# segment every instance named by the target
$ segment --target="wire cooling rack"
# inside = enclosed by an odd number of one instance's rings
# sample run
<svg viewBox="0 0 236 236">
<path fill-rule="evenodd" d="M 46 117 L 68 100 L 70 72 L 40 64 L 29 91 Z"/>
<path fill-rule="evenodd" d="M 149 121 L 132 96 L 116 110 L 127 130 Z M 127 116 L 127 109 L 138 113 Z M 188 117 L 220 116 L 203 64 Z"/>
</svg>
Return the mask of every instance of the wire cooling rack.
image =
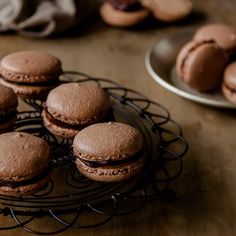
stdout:
<svg viewBox="0 0 236 236">
<path fill-rule="evenodd" d="M 170 116 L 168 110 L 161 105 L 149 99 L 140 93 L 134 90 L 126 88 L 115 82 L 107 79 L 99 78 L 95 78 L 80 72 L 71 71 L 64 73 L 60 79 L 62 83 L 74 81 L 81 83 L 96 83 L 105 89 L 109 94 L 112 99 L 113 118 L 115 121 L 127 123 L 139 129 L 143 135 L 145 142 L 145 150 L 146 154 L 145 167 L 139 175 L 125 181 L 118 183 L 102 183 L 93 181 L 88 179 L 79 173 L 74 163 L 74 157 L 71 150 L 71 141 L 67 139 L 58 139 L 47 131 L 44 127 L 41 119 L 42 101 L 24 100 L 31 107 L 31 111 L 19 112 L 17 121 L 14 130 L 27 132 L 42 138 L 48 142 L 51 148 L 52 181 L 42 191 L 32 196 L 16 197 L 9 197 L 0 195 L 0 213 L 6 217 L 11 217 L 10 224 L 0 228 L 0 230 L 9 230 L 21 228 L 27 232 L 44 235 L 50 235 L 59 233 L 71 228 L 89 228 L 99 226 L 109 221 L 114 217 L 129 214 L 139 210 L 147 203 L 150 197 L 157 197 L 169 201 L 175 199 L 175 192 L 169 187 L 171 182 L 177 178 L 181 173 L 183 168 L 182 157 L 186 152 L 188 148 L 187 143 L 183 137 L 181 128 Z M 51 231 L 43 231 L 37 222 L 43 217 L 47 217 L 57 223 L 57 227 Z"/>
</svg>

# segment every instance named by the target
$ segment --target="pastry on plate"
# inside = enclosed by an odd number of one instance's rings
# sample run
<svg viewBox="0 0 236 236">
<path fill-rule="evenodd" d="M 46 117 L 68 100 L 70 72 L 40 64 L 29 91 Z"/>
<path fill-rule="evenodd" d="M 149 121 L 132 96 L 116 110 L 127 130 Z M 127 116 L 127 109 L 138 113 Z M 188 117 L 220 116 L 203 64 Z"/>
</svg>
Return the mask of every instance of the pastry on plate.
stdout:
<svg viewBox="0 0 236 236">
<path fill-rule="evenodd" d="M 217 89 L 221 83 L 224 70 L 228 61 L 228 58 L 226 53 L 215 41 L 211 40 L 201 40 L 197 41 L 191 41 L 184 45 L 177 57 L 176 63 L 176 67 L 178 74 L 190 87 L 203 92 L 211 91 Z"/>
<path fill-rule="evenodd" d="M 113 26 L 122 27 L 126 27 L 135 25 L 143 21 L 149 14 L 149 10 L 145 8 L 142 7 L 138 0 L 106 0 L 102 5 L 100 9 L 100 14 L 103 20 L 108 24 Z"/>
</svg>

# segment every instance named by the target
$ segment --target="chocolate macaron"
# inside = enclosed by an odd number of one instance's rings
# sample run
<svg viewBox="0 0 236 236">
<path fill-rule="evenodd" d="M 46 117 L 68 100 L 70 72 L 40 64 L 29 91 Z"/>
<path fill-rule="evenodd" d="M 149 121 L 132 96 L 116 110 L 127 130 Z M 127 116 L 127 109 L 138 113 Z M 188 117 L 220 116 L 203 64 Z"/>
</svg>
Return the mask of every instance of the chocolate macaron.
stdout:
<svg viewBox="0 0 236 236">
<path fill-rule="evenodd" d="M 220 23 L 215 23 L 213 24 L 208 24 L 201 27 L 197 30 L 194 36 L 194 40 L 213 40 L 221 47 L 227 51 L 227 52 L 232 53 L 236 51 L 236 28 L 232 26 Z"/>
<path fill-rule="evenodd" d="M 0 83 L 13 89 L 16 94 L 23 98 L 36 99 L 45 99 L 49 91 L 53 88 L 58 85 L 59 81 L 58 77 L 62 72 L 61 64 L 60 60 L 53 56 L 46 53 L 35 51 L 23 51 L 19 52 L 13 53 L 2 58 L 0 65 L 0 74 L 3 76 L 0 79 Z"/>
<path fill-rule="evenodd" d="M 43 140 L 30 134 L 21 132 L 9 132 L 11 133 L 0 134 L 0 151 L 1 149 L 0 158 L 0 194 L 11 196 L 15 196 L 28 195 L 35 193 L 43 188 L 47 184 L 50 179 L 50 170 L 49 166 L 50 150 L 48 144 Z"/>
<path fill-rule="evenodd" d="M 184 46 L 179 53 L 177 57 L 176 66 L 177 71 L 179 76 L 191 87 L 197 90 L 205 92 L 207 91 L 211 91 L 219 87 L 222 80 L 223 73 L 228 60 L 228 58 L 224 50 L 220 47 L 219 47 L 217 43 L 211 40 L 203 40 L 201 41 L 191 41 Z"/>
<path fill-rule="evenodd" d="M 227 66 L 227 67 L 224 72 L 224 76 L 222 86 L 222 91 L 225 97 L 231 102 L 236 104 L 236 62 L 234 62 Z"/>
<path fill-rule="evenodd" d="M 137 24 L 143 21 L 149 14 L 149 10 L 146 9 L 142 7 L 138 0 L 106 0 L 102 5 L 100 9 L 100 14 L 103 20 L 108 24 L 113 26 L 124 27 L 132 26 Z"/>
<path fill-rule="evenodd" d="M 106 118 L 106 116 L 109 112 L 111 107 L 111 101 L 109 95 L 100 87 L 96 85 L 87 84 L 79 83 L 67 83 L 59 86 L 51 91 L 48 96 L 46 102 L 45 108 L 43 111 L 42 115 L 45 127 L 52 133 L 58 136 L 65 138 L 72 138 L 83 128 L 89 125 L 100 121 Z"/>
<path fill-rule="evenodd" d="M 108 182 L 115 182 L 125 180 L 139 173 L 143 166 L 144 151 L 142 134 L 138 130 L 126 124 L 114 122 L 109 122 L 107 123 L 100 123 L 92 125 L 84 129 L 78 134 L 76 136 L 73 142 L 73 149 L 76 160 L 75 162 L 80 172 L 87 177 L 95 181 Z"/>
<path fill-rule="evenodd" d="M 165 22 L 170 22 L 179 20 L 184 18 L 190 14 L 192 10 L 192 5 L 191 1 L 187 0 L 167 0 L 169 1 L 163 0 L 140 0 L 143 6 L 149 9 L 157 19 L 158 19 Z"/>
<path fill-rule="evenodd" d="M 18 103 L 17 96 L 12 89 L 11 89 L 0 84 L 0 134 L 11 130 L 13 128 L 15 121 L 17 117 L 17 107 Z"/>
</svg>

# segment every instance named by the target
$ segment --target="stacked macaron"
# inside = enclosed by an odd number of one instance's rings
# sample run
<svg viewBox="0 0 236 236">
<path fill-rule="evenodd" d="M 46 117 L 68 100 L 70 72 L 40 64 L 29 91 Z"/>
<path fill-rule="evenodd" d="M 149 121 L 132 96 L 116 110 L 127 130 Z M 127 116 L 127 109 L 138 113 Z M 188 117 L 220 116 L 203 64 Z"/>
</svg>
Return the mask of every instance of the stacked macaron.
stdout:
<svg viewBox="0 0 236 236">
<path fill-rule="evenodd" d="M 183 47 L 179 53 L 176 62 L 176 67 L 178 75 L 192 88 L 202 92 L 212 92 L 222 87 L 222 91 L 226 98 L 232 102 L 236 103 L 235 95 L 236 91 L 236 62 L 231 63 L 236 53 L 236 28 L 225 24 L 217 23 L 219 24 L 210 24 L 199 28 L 194 35 L 193 39 L 185 45 Z"/>
<path fill-rule="evenodd" d="M 34 51 L 24 51 L 7 55 L 0 61 L 0 71 L 1 75 L 0 82 L 0 145 L 1 152 L 0 157 L 0 194 L 11 196 L 20 196 L 33 194 L 43 189 L 48 183 L 50 179 L 50 168 L 49 164 L 50 158 L 50 149 L 48 145 L 45 141 L 30 134 L 19 132 L 8 132 L 12 130 L 17 117 L 17 108 L 18 102 L 17 95 L 23 98 L 37 99 L 44 100 L 51 89 L 58 85 L 59 81 L 58 77 L 62 72 L 60 60 L 48 54 Z"/>
<path fill-rule="evenodd" d="M 50 179 L 50 168 L 49 164 L 50 154 L 50 150 L 48 145 L 45 141 L 30 134 L 21 132 L 9 132 L 11 133 L 0 134 L 0 151 L 1 149 L 0 158 L 0 194 L 11 196 L 15 196 L 28 195 L 32 194 L 41 190 L 46 186 Z"/>
<path fill-rule="evenodd" d="M 80 130 L 89 125 L 98 122 L 105 121 L 107 116 L 111 108 L 111 102 L 110 98 L 106 92 L 100 87 L 96 85 L 87 84 L 79 83 L 67 83 L 59 86 L 52 90 L 49 94 L 46 101 L 45 108 L 43 111 L 42 115 L 45 127 L 52 133 L 59 137 L 68 138 L 73 138 Z"/>
<path fill-rule="evenodd" d="M 200 40 L 213 40 L 223 49 L 228 53 L 231 54 L 231 53 L 235 53 L 236 49 L 236 27 L 220 23 L 213 23 L 215 24 L 211 24 L 205 25 L 199 28 L 194 35 L 193 39 L 197 41 Z"/>
<path fill-rule="evenodd" d="M 0 65 L 0 73 L 2 77 L 0 79 L 0 83 L 8 87 L 13 89 L 16 94 L 23 98 L 37 99 L 44 100 L 51 89 L 58 85 L 59 81 L 58 78 L 62 71 L 61 64 L 60 60 L 53 56 L 46 53 L 35 51 L 23 51 L 19 52 L 13 53 L 2 58 Z"/>
<path fill-rule="evenodd" d="M 100 9 L 100 13 L 103 20 L 108 24 L 114 26 L 124 27 L 131 26 L 135 25 L 141 22 L 150 15 L 150 11 L 154 17 L 161 21 L 165 22 L 169 22 L 176 21 L 182 19 L 190 14 L 192 10 L 192 3 L 188 0 L 167 0 L 169 1 L 161 0 L 106 0 L 102 5 Z"/>
<path fill-rule="evenodd" d="M 136 129 L 126 124 L 114 122 L 95 124 L 84 129 L 79 133 L 76 136 L 73 142 L 73 148 L 76 159 L 76 164 L 80 172 L 92 180 L 106 182 L 115 182 L 125 180 L 139 173 L 143 166 L 144 158 L 143 139 L 141 133 Z"/>
<path fill-rule="evenodd" d="M 226 67 L 228 59 L 225 52 L 215 41 L 211 40 L 207 40 L 203 40 L 193 41 L 188 42 L 181 50 L 177 58 L 176 65 L 177 71 L 180 77 L 191 87 L 197 90 L 205 92 L 206 91 L 211 91 L 217 89 L 221 82 L 224 69 Z"/>
<path fill-rule="evenodd" d="M 17 115 L 17 108 L 18 102 L 17 97 L 13 90 L 0 84 L 0 134 L 11 130 L 13 128 Z"/>
</svg>

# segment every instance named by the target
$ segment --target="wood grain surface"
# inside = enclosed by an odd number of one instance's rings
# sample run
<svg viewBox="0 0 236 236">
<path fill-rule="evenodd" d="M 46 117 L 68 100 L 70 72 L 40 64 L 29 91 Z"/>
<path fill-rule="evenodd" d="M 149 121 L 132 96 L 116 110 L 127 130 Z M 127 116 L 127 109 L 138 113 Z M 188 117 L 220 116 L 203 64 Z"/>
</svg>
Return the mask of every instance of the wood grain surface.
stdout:
<svg viewBox="0 0 236 236">
<path fill-rule="evenodd" d="M 236 147 L 235 143 L 236 137 L 236 111 L 216 109 L 190 102 L 167 91 L 154 82 L 147 72 L 144 65 L 144 57 L 146 52 L 156 41 L 172 32 L 177 32 L 209 22 L 223 22 L 236 25 L 235 13 L 236 5 L 236 0 L 194 0 L 194 7 L 195 11 L 194 16 L 183 22 L 174 24 L 149 23 L 136 29 L 124 30 L 109 27 L 96 18 L 89 26 L 85 26 L 83 30 L 78 29 L 74 35 L 66 35 L 62 37 L 39 40 L 27 38 L 15 35 L 1 35 L 0 40 L 0 57 L 14 51 L 30 49 L 44 50 L 56 55 L 62 60 L 64 69 L 69 70 L 73 69 L 85 72 L 95 76 L 105 77 L 119 82 L 143 93 L 152 99 L 162 104 L 169 109 L 173 118 L 182 126 L 185 136 L 189 143 L 190 149 L 184 159 L 184 173 L 171 185 L 177 194 L 177 199 L 173 202 L 167 203 L 158 199 L 152 200 L 140 211 L 132 215 L 115 218 L 110 222 L 98 228 L 82 230 L 78 229 L 71 229 L 59 235 L 78 235 L 82 236 L 99 235 L 138 235 L 191 236 L 230 236 L 236 235 Z M 47 231 L 55 227 L 54 222 L 44 219 L 38 223 L 43 230 Z M 11 231 L 0 231 L 0 235 L 28 235 L 22 230 L 18 229 Z M 12 219 L 1 216 L 0 221 L 1 226 Z"/>
</svg>

